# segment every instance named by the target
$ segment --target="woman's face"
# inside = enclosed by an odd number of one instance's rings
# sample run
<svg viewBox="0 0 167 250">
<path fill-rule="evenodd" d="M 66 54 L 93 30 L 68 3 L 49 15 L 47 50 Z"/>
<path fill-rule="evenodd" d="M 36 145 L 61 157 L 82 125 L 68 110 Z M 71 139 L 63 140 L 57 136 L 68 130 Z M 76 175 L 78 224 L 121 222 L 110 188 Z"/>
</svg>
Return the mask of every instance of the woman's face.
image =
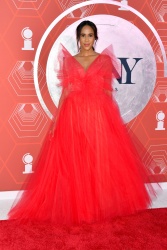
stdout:
<svg viewBox="0 0 167 250">
<path fill-rule="evenodd" d="M 94 44 L 95 39 L 94 35 L 94 31 L 93 30 L 90 26 L 86 25 L 82 28 L 79 41 L 80 43 L 81 50 L 85 50 L 87 51 L 91 50 Z"/>
</svg>

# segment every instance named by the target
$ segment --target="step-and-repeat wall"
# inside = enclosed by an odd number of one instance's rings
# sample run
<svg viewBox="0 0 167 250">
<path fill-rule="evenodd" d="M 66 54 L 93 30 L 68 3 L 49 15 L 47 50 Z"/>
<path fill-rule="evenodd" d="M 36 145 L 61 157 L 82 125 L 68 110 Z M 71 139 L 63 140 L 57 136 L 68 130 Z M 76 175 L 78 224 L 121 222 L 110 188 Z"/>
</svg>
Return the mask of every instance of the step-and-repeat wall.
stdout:
<svg viewBox="0 0 167 250">
<path fill-rule="evenodd" d="M 100 53 L 111 44 L 121 66 L 121 78 L 114 81 L 114 95 L 120 108 L 121 115 L 127 125 L 131 137 L 145 165 L 151 173 L 152 181 L 167 182 L 167 75 L 167 63 L 166 59 L 167 37 L 166 33 L 167 27 L 167 11 L 166 7 L 167 1 L 152 0 L 84 1 L 60 0 L 6 0 L 0 2 L 0 56 L 1 60 L 0 73 L 0 191 L 18 190 L 29 175 L 33 174 L 33 164 L 37 156 L 57 105 L 59 99 L 60 91 L 56 86 L 56 75 L 54 71 L 58 47 L 61 42 L 73 55 L 77 52 L 75 37 L 75 28 L 82 20 L 87 19 L 93 21 L 97 26 L 99 33 L 99 40 L 96 46 L 96 51 Z"/>
</svg>

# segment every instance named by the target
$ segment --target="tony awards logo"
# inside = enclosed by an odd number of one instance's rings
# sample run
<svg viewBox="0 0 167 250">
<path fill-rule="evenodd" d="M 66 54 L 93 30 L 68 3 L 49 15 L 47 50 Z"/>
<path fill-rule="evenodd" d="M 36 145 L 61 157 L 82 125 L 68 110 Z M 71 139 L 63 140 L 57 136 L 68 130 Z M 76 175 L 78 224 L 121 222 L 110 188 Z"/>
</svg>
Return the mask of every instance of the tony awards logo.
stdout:
<svg viewBox="0 0 167 250">
<path fill-rule="evenodd" d="M 156 116 L 157 124 L 157 128 L 156 126 L 155 130 L 165 130 L 164 125 L 164 123 L 165 115 L 163 111 L 158 111 L 160 112 L 157 112 Z"/>
<path fill-rule="evenodd" d="M 22 31 L 21 34 L 24 40 L 24 48 L 23 46 L 22 50 L 34 50 L 34 48 L 32 46 L 32 39 L 33 33 L 30 29 L 29 27 L 25 27 Z"/>
<path fill-rule="evenodd" d="M 28 154 L 23 155 L 22 160 L 25 165 L 24 168 L 23 174 L 27 174 L 34 173 L 34 171 L 32 169 L 33 156 L 31 155 L 29 154 L 31 153 L 26 153 Z"/>
</svg>

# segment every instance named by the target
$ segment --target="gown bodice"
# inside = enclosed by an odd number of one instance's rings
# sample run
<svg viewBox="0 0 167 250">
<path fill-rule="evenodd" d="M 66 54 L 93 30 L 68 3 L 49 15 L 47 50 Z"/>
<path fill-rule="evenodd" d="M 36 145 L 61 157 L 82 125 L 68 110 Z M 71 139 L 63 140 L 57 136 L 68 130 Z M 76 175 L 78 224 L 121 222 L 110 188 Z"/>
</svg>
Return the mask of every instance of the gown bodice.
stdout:
<svg viewBox="0 0 167 250">
<path fill-rule="evenodd" d="M 62 54 L 59 58 L 59 64 L 61 61 L 61 66 L 58 73 L 59 77 L 61 81 L 60 85 L 65 88 L 70 92 L 77 92 L 83 91 L 87 93 L 98 94 L 103 94 L 105 89 L 112 91 L 112 80 L 114 75 L 118 73 L 118 63 L 112 63 L 117 61 L 111 52 L 111 48 L 109 47 L 96 57 L 89 67 L 85 70 L 81 64 L 63 47 Z"/>
</svg>

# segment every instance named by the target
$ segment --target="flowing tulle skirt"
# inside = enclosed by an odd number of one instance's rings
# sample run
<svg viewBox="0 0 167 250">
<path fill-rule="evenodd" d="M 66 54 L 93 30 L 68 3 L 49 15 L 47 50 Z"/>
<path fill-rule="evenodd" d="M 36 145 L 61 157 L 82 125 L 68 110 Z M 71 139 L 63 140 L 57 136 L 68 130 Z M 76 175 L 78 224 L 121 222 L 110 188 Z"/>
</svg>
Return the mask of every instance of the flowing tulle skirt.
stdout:
<svg viewBox="0 0 167 250">
<path fill-rule="evenodd" d="M 122 121 L 117 105 L 107 93 L 96 95 L 90 93 L 78 92 L 74 91 L 67 96 L 62 105 L 57 120 L 53 137 L 48 132 L 43 147 L 36 163 L 35 172 L 29 181 L 26 189 L 18 203 L 13 207 L 9 214 L 9 219 L 40 220 L 49 220 L 55 223 L 62 224 L 76 224 L 84 222 L 92 222 L 111 219 L 114 216 L 120 216 L 130 214 L 148 207 L 151 201 L 150 194 L 154 195 L 154 191 L 150 186 L 149 193 L 144 184 L 147 180 L 148 175 L 129 137 L 125 126 Z"/>
</svg>

